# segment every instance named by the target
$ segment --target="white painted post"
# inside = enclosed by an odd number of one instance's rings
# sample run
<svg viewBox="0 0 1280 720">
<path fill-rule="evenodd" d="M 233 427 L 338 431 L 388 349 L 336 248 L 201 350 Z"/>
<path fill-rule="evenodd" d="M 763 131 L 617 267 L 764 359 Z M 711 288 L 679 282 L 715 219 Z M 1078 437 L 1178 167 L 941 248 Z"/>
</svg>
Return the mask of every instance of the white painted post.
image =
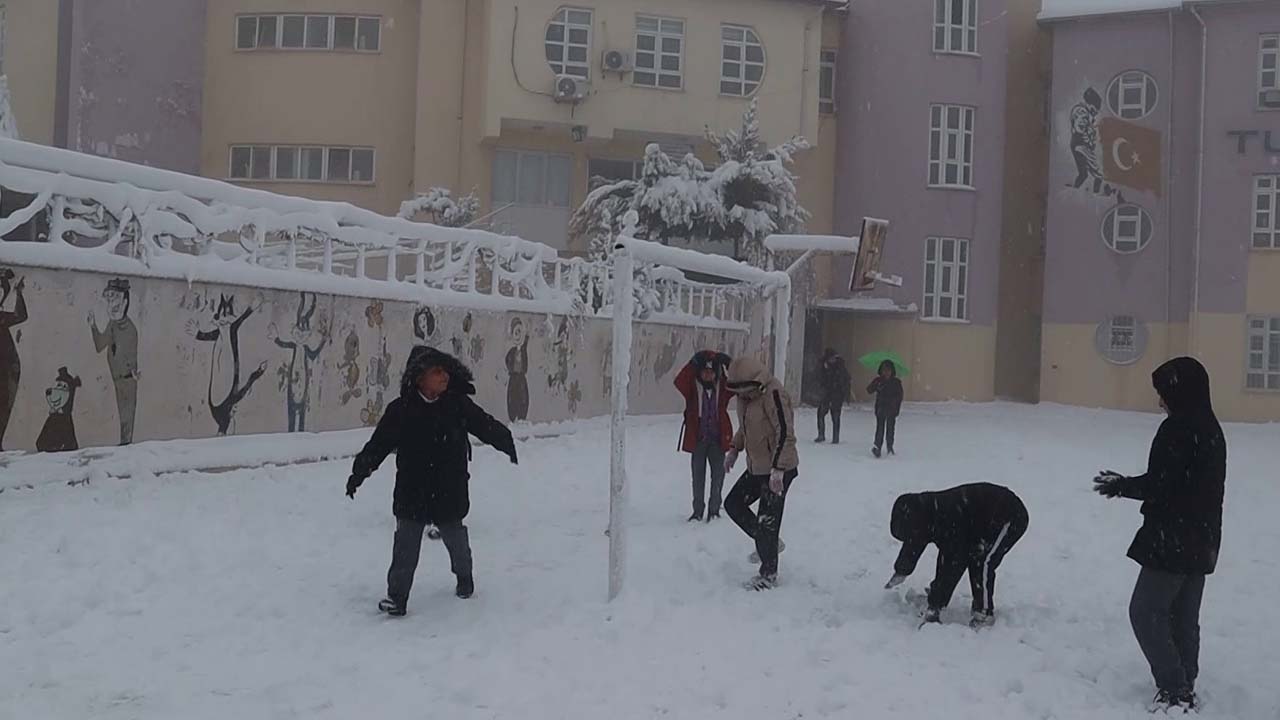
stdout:
<svg viewBox="0 0 1280 720">
<path fill-rule="evenodd" d="M 388 247 L 387 254 L 387 265 L 385 278 L 387 282 L 396 282 L 398 279 L 398 243 L 394 243 Z"/>
<path fill-rule="evenodd" d="M 290 270 L 295 270 L 297 266 L 297 239 L 295 233 L 289 233 L 287 243 L 287 268 Z"/>
<path fill-rule="evenodd" d="M 334 241 L 332 237 L 325 235 L 323 242 L 323 259 L 322 264 L 323 274 L 328 275 L 332 275 L 333 265 L 333 245 Z"/>
<path fill-rule="evenodd" d="M 780 285 L 775 292 L 774 345 L 774 375 L 785 387 L 786 381 L 786 369 L 790 338 L 791 304 L 792 286 L 788 276 L 785 282 Z"/>
<path fill-rule="evenodd" d="M 426 249 L 426 240 L 418 240 L 417 249 L 415 260 L 415 282 L 420 287 L 425 284 L 425 265 L 426 259 L 425 255 Z"/>
<path fill-rule="evenodd" d="M 357 246 L 356 277 L 364 279 L 366 276 L 366 246 L 362 244 Z"/>
<path fill-rule="evenodd" d="M 633 264 L 630 252 L 625 247 L 619 246 L 614 251 L 613 309 L 611 449 L 609 531 L 609 601 L 616 599 L 622 590 L 625 572 L 625 514 L 627 493 L 626 480 L 626 420 L 631 353 L 633 300 L 632 289 Z"/>
</svg>

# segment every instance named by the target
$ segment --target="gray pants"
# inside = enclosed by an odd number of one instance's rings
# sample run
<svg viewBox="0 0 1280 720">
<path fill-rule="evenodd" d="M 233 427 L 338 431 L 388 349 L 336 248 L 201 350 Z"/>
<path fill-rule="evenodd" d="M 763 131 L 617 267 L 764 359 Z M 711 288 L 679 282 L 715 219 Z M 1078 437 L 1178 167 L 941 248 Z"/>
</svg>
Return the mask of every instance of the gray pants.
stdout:
<svg viewBox="0 0 1280 720">
<path fill-rule="evenodd" d="M 692 478 L 693 510 L 695 514 L 702 515 L 706 509 L 711 514 L 719 514 L 721 508 L 725 470 L 724 466 L 725 454 L 718 440 L 700 441 L 692 453 Z M 706 495 L 706 469 L 710 464 L 712 481 L 709 500 Z"/>
<path fill-rule="evenodd" d="M 419 558 L 423 535 L 427 525 L 406 519 L 397 519 L 397 526 L 394 537 L 392 562 L 388 574 L 388 597 L 404 608 L 407 604 Z M 458 577 L 468 577 L 472 575 L 472 558 L 467 528 L 460 522 L 436 525 L 449 554 L 452 572 Z"/>
<path fill-rule="evenodd" d="M 1205 575 L 1179 575 L 1143 567 L 1136 584 L 1129 609 L 1131 623 L 1137 640 L 1150 666 L 1157 687 L 1162 690 L 1177 691 L 1193 689 L 1198 675 L 1198 658 L 1200 646 L 1199 616 L 1205 581 Z"/>
</svg>

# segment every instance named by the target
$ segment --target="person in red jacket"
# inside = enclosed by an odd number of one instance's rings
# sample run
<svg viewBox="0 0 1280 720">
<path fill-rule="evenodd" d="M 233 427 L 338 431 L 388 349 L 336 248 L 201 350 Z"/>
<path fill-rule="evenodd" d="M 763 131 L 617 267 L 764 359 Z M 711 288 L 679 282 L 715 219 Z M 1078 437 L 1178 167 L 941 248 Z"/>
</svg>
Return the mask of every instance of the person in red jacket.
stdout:
<svg viewBox="0 0 1280 720">
<path fill-rule="evenodd" d="M 731 359 L 723 353 L 705 350 L 696 353 L 690 361 L 678 374 L 674 383 L 686 402 L 682 432 L 681 450 L 692 455 L 692 476 L 693 510 L 688 522 L 702 521 L 704 514 L 707 522 L 720 517 L 725 469 L 725 454 L 731 448 L 733 432 L 727 406 L 732 396 L 726 385 L 725 374 Z M 705 493 L 707 467 L 710 466 L 712 480 L 709 496 Z"/>
</svg>

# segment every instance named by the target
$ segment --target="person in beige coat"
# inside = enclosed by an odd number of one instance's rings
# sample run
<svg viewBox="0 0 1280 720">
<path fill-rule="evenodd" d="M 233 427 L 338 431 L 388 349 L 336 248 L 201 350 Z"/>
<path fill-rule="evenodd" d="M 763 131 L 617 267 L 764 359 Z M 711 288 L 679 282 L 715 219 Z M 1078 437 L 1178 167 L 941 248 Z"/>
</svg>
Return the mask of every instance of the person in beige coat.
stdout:
<svg viewBox="0 0 1280 720">
<path fill-rule="evenodd" d="M 727 386 L 738 398 L 739 423 L 726 462 L 726 473 L 733 468 L 741 452 L 746 451 L 747 467 L 725 500 L 724 507 L 728 515 L 757 545 L 752 560 L 760 563 L 759 573 L 747 585 L 750 589 L 763 590 L 774 587 L 777 583 L 778 555 L 783 548 L 779 534 L 787 493 L 798 472 L 798 459 L 791 398 L 780 384 L 757 359 L 741 356 L 730 363 L 727 375 Z M 758 515 L 750 507 L 759 501 Z"/>
</svg>

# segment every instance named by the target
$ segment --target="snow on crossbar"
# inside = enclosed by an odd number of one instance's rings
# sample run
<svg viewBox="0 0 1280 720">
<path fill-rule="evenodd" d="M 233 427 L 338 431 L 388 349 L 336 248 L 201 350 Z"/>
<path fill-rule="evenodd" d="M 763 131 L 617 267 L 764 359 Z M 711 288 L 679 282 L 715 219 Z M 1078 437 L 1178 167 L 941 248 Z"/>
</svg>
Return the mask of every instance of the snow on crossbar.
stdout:
<svg viewBox="0 0 1280 720">
<path fill-rule="evenodd" d="M 861 240 L 857 237 L 825 235 L 793 235 L 775 234 L 767 237 L 765 241 L 765 247 L 773 253 L 814 251 L 819 252 L 857 254 Z"/>
</svg>

